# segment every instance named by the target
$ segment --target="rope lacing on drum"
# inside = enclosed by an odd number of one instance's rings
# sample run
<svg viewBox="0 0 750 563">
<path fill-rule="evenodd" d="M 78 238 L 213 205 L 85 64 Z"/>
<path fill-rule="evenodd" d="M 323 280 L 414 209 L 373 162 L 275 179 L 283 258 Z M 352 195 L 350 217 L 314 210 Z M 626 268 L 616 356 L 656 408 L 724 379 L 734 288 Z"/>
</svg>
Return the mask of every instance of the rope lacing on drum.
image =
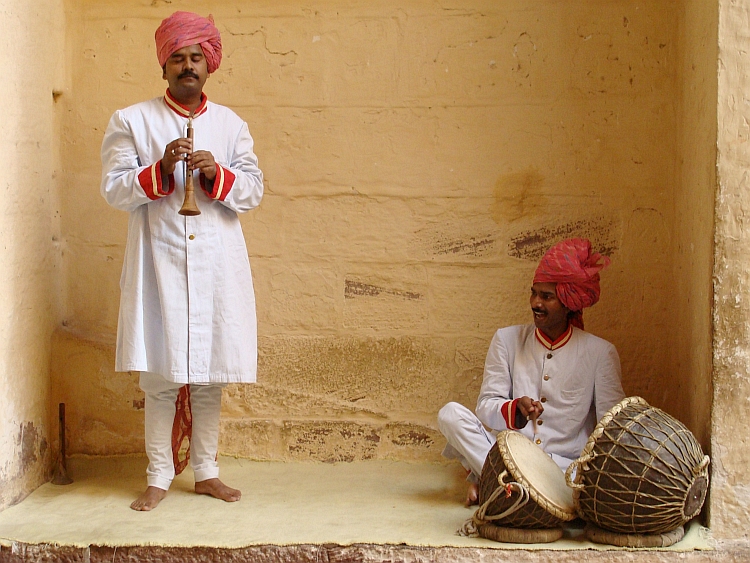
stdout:
<svg viewBox="0 0 750 563">
<path fill-rule="evenodd" d="M 468 519 L 464 524 L 456 533 L 461 536 L 474 537 L 479 537 L 478 529 L 481 525 L 505 518 L 525 506 L 529 500 L 529 493 L 526 487 L 519 483 L 514 481 L 505 483 L 504 478 L 508 475 L 508 471 L 504 470 L 497 478 L 499 486 L 493 492 L 490 496 L 475 512 L 472 518 Z M 520 495 L 516 502 L 506 510 L 501 513 L 493 515 L 486 515 L 486 511 L 501 494 L 505 494 L 508 499 L 514 491 Z"/>
<path fill-rule="evenodd" d="M 579 516 L 608 531 L 626 534 L 658 534 L 674 530 L 699 513 L 705 498 L 709 477 L 707 468 L 710 462 L 691 432 L 677 419 L 650 405 L 641 397 L 631 397 L 623 400 L 604 415 L 592 433 L 579 458 L 571 464 L 566 472 L 566 481 L 574 490 L 574 500 Z"/>
</svg>

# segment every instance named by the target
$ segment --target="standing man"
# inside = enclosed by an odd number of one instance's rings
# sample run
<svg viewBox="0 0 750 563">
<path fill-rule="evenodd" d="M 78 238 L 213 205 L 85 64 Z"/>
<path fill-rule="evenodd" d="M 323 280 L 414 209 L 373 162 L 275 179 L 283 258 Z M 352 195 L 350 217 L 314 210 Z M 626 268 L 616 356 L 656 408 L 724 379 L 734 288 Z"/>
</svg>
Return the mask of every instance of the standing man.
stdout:
<svg viewBox="0 0 750 563">
<path fill-rule="evenodd" d="M 460 460 L 469 473 L 470 485 L 466 501 L 467 505 L 477 503 L 477 484 L 486 457 L 495 442 L 496 432 L 504 430 L 517 430 L 531 439 L 556 462 L 563 471 L 579 456 L 598 420 L 624 397 L 620 379 L 620 363 L 616 349 L 612 344 L 583 330 L 583 308 L 594 305 L 600 297 L 599 271 L 609 264 L 609 259 L 591 251 L 590 241 L 582 239 L 569 239 L 556 244 L 547 251 L 536 270 L 531 289 L 530 303 L 534 324 L 512 326 L 498 330 L 493 337 L 486 360 L 482 385 L 476 408 L 477 416 L 460 404 L 453 402 L 443 406 L 438 415 L 439 427 L 448 443 L 442 455 Z"/>
<path fill-rule="evenodd" d="M 145 439 L 148 458 L 147 489 L 130 505 L 134 510 L 150 511 L 165 497 L 175 473 L 181 471 L 189 460 L 194 472 L 196 493 L 210 495 L 229 502 L 239 500 L 241 493 L 220 481 L 217 457 L 222 388 L 228 383 L 253 383 L 257 375 L 257 332 L 254 293 L 247 251 L 238 215 L 259 205 L 264 190 L 247 124 L 228 108 L 209 102 L 202 89 L 209 75 L 219 67 L 222 55 L 221 38 L 212 18 L 186 12 L 176 12 L 162 22 L 155 34 L 157 57 L 168 87 L 164 95 L 115 112 L 109 123 L 102 144 L 103 175 L 100 193 L 111 206 L 130 213 L 121 288 L 116 357 L 116 371 L 140 371 L 140 385 L 145 393 Z M 201 214 L 187 217 L 177 213 L 183 201 L 186 168 L 196 179 L 196 198 Z M 191 440 L 186 459 L 180 460 L 178 454 L 185 435 Z M 187 137 L 186 124 L 192 115 L 193 141 Z"/>
</svg>

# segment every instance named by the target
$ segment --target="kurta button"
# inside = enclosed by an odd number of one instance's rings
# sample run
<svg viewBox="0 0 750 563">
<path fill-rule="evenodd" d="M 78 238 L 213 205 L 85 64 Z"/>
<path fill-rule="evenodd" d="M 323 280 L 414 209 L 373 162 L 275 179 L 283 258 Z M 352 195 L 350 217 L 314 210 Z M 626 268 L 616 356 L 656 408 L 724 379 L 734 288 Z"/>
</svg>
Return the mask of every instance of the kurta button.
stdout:
<svg viewBox="0 0 750 563">
<path fill-rule="evenodd" d="M 195 239 L 195 235 L 194 234 L 190 234 L 188 238 L 191 240 L 194 240 Z"/>
<path fill-rule="evenodd" d="M 547 401 L 546 397 L 541 397 L 540 401 L 543 403 L 546 403 Z"/>
<path fill-rule="evenodd" d="M 549 375 L 544 375 L 543 379 L 546 381 L 548 381 L 550 379 Z"/>
<path fill-rule="evenodd" d="M 543 420 L 537 420 L 536 423 L 537 421 L 537 425 L 543 425 Z"/>
<path fill-rule="evenodd" d="M 538 445 L 542 443 L 541 439 L 537 438 L 535 441 L 536 444 Z"/>
<path fill-rule="evenodd" d="M 550 359 L 554 356 L 550 353 L 548 353 L 546 357 L 548 359 Z"/>
</svg>

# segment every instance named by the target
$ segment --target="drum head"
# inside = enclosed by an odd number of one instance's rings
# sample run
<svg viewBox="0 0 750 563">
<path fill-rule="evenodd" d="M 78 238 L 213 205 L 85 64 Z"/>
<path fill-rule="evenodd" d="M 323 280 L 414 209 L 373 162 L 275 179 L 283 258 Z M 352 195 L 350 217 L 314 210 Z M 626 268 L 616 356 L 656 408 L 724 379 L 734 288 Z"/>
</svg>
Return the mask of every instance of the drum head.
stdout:
<svg viewBox="0 0 750 563">
<path fill-rule="evenodd" d="M 571 520 L 576 516 L 572 489 L 567 486 L 564 474 L 558 466 L 547 454 L 524 435 L 515 431 L 505 431 L 498 434 L 498 442 L 503 446 L 501 450 L 504 462 L 509 471 L 518 482 L 526 485 L 533 500 L 547 509 L 554 508 L 551 512 L 559 512 L 566 516 L 565 520 Z"/>
</svg>

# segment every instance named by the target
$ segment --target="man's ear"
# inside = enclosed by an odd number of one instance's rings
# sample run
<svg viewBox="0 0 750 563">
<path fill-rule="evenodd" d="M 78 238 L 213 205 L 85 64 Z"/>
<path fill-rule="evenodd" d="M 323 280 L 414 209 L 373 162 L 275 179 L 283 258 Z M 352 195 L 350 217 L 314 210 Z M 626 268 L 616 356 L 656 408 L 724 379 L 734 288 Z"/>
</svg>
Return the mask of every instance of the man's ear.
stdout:
<svg viewBox="0 0 750 563">
<path fill-rule="evenodd" d="M 165 64 L 162 68 L 163 72 L 162 78 L 163 80 L 167 80 L 166 73 L 166 66 Z"/>
</svg>

